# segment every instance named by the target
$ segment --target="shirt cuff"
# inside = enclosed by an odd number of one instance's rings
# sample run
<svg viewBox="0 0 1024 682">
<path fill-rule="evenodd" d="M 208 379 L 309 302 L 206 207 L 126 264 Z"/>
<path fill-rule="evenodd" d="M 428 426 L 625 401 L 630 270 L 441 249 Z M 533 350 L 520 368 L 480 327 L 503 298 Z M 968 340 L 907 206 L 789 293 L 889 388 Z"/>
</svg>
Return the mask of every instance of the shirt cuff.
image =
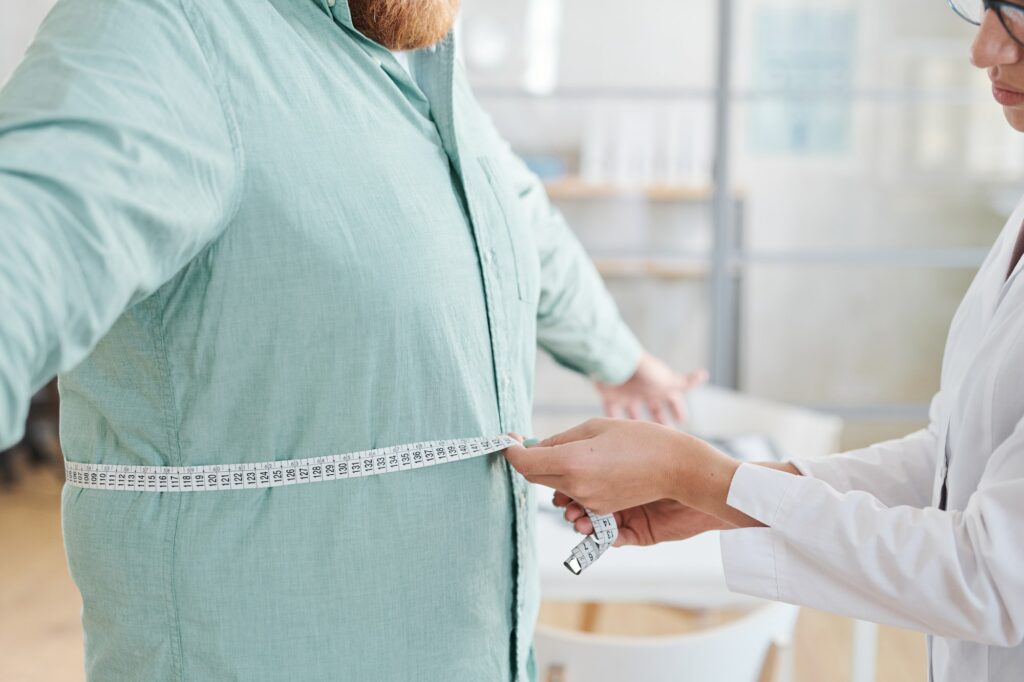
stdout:
<svg viewBox="0 0 1024 682">
<path fill-rule="evenodd" d="M 733 592 L 778 601 L 779 597 L 778 579 L 776 570 L 777 562 L 774 532 L 769 528 L 743 528 L 720 532 L 720 550 L 727 588 Z"/>
<path fill-rule="evenodd" d="M 787 501 L 798 479 L 791 474 L 752 464 L 742 464 L 735 472 L 727 498 L 727 504 L 767 526 L 766 528 L 747 528 L 724 531 L 720 535 L 720 548 L 727 586 L 734 592 L 775 600 L 781 599 L 778 578 L 784 549 L 782 541 L 771 527 L 775 521 L 785 510 Z"/>
<path fill-rule="evenodd" d="M 799 479 L 793 474 L 745 462 L 735 472 L 730 486 L 726 503 L 735 509 L 768 526 L 772 526 L 785 505 L 790 492 Z"/>
<path fill-rule="evenodd" d="M 788 460 L 803 476 L 821 480 L 839 491 L 848 491 L 852 489 L 852 485 L 839 460 L 833 454 L 813 457 L 807 457 Z"/>
</svg>

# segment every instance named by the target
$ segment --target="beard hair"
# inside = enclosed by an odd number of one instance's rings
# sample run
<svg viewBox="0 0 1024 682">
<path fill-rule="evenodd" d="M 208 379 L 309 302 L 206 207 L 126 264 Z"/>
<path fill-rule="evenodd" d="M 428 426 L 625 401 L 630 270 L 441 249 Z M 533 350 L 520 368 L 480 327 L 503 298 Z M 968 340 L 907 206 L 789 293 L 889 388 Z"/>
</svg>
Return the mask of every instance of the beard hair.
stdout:
<svg viewBox="0 0 1024 682">
<path fill-rule="evenodd" d="M 435 44 L 445 37 L 453 25 L 461 0 L 347 0 L 353 24 L 362 34 L 389 49 L 396 51 L 415 50 Z"/>
</svg>

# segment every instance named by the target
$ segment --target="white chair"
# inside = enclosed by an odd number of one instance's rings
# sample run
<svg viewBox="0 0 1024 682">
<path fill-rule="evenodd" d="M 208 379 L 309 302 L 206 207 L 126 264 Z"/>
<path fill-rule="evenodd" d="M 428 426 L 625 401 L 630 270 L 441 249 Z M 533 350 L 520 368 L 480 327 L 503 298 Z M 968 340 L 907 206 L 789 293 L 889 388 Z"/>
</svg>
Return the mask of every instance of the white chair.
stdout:
<svg viewBox="0 0 1024 682">
<path fill-rule="evenodd" d="M 538 682 L 757 682 L 762 679 L 762 673 L 769 650 L 774 645 L 783 660 L 788 654 L 799 608 L 786 604 L 772 603 L 755 608 L 733 622 L 696 632 L 673 636 L 625 637 L 589 634 L 556 629 L 539 624 L 535 637 Z M 776 671 L 788 670 L 790 665 L 775 665 Z"/>
</svg>

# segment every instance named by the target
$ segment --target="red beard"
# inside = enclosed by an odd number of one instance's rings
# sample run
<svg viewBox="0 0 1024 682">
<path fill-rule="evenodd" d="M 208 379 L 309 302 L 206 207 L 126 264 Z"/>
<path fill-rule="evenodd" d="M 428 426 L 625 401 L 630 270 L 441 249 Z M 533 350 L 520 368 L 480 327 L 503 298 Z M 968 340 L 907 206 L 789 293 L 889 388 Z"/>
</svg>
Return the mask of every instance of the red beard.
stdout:
<svg viewBox="0 0 1024 682">
<path fill-rule="evenodd" d="M 436 44 L 451 30 L 461 0 L 348 0 L 353 24 L 362 34 L 389 49 L 396 51 L 414 50 Z"/>
</svg>

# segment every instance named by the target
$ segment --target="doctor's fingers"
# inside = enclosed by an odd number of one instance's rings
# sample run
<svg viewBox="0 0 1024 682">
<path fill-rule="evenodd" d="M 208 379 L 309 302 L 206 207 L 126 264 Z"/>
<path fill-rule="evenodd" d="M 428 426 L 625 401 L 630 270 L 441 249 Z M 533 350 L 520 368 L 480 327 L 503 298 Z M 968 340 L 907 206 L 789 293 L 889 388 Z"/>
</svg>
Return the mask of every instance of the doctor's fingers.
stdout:
<svg viewBox="0 0 1024 682">
<path fill-rule="evenodd" d="M 560 476 L 544 475 L 523 475 L 529 482 L 543 486 L 548 488 L 557 489 L 564 486 L 565 478 Z"/>
<path fill-rule="evenodd" d="M 571 456 L 565 451 L 573 447 L 569 445 L 544 447 L 538 446 L 527 448 L 520 446 L 510 446 L 505 451 L 505 455 L 510 464 L 521 474 L 529 480 L 535 482 L 540 482 L 537 477 L 555 477 L 563 475 L 568 468 L 566 460 Z"/>
<path fill-rule="evenodd" d="M 596 418 L 591 419 L 568 430 L 549 437 L 540 442 L 540 446 L 546 448 L 553 446 L 563 445 L 592 438 L 603 432 L 609 424 L 614 423 L 615 420 L 611 419 Z M 536 447 L 531 450 L 538 450 Z"/>
<path fill-rule="evenodd" d="M 586 512 L 582 505 L 576 502 L 571 502 L 566 508 L 564 514 L 565 521 L 575 522 L 582 517 L 586 517 Z"/>
</svg>

